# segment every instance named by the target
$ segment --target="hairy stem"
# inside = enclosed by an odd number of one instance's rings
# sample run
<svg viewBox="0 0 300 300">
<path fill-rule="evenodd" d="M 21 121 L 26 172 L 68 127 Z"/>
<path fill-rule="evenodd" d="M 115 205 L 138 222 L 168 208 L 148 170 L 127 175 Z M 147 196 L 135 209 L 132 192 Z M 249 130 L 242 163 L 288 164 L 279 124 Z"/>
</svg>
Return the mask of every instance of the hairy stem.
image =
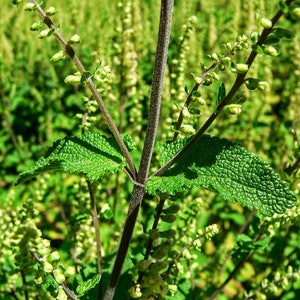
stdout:
<svg viewBox="0 0 300 300">
<path fill-rule="evenodd" d="M 164 75 L 167 58 L 167 54 L 169 42 L 173 5 L 173 0 L 163 0 L 161 3 L 161 8 L 159 30 L 152 84 L 152 88 L 150 100 L 150 106 L 145 140 L 139 170 L 137 177 L 137 182 L 135 183 L 123 232 L 119 248 L 109 284 L 104 297 L 105 300 L 109 300 L 113 299 L 116 287 L 128 249 L 138 214 L 139 209 L 144 196 L 144 183 L 146 182 L 148 175 L 156 136 L 161 106 L 161 99 Z"/>
<path fill-rule="evenodd" d="M 238 74 L 234 83 L 230 91 L 225 97 L 218 105 L 215 111 L 210 116 L 198 131 L 188 143 L 171 159 L 163 166 L 159 169 L 153 174 L 150 176 L 160 176 L 192 147 L 197 140 L 202 136 L 216 119 L 222 111 L 226 105 L 228 105 L 243 83 L 248 72 L 242 74 Z M 273 30 L 274 26 L 278 21 L 283 14 L 283 10 L 279 9 L 272 19 L 272 28 L 265 28 L 256 44 L 258 46 L 262 46 L 265 42 L 267 38 Z M 252 50 L 246 62 L 248 66 L 248 71 L 253 63 L 258 53 L 254 50 Z M 285 5 L 290 5 L 294 0 L 287 0 Z"/>
<path fill-rule="evenodd" d="M 88 179 L 87 182 L 91 203 L 93 225 L 95 229 L 96 250 L 97 252 L 97 268 L 98 274 L 102 274 L 102 263 L 101 246 L 102 248 L 101 241 L 99 223 L 99 219 L 97 209 L 93 188 L 91 183 Z M 98 295 L 100 296 L 102 293 L 102 285 L 98 285 Z"/>
<path fill-rule="evenodd" d="M 129 166 L 131 173 L 132 178 L 136 179 L 136 169 L 132 158 L 121 136 L 119 131 L 108 110 L 92 79 L 92 76 L 87 78 L 86 83 L 94 97 L 105 120 L 109 128 L 120 148 Z M 86 69 L 76 54 L 74 48 L 68 43 L 60 32 L 58 28 L 55 26 L 50 17 L 46 15 L 46 14 L 39 4 L 34 0 L 30 1 L 35 4 L 36 4 L 38 12 L 42 18 L 44 23 L 51 29 L 55 30 L 53 34 L 62 46 L 73 62 L 78 71 L 83 75 L 86 71 Z"/>
<path fill-rule="evenodd" d="M 156 213 L 154 221 L 151 229 L 154 230 L 157 228 L 163 209 L 165 203 L 166 197 L 162 196 L 159 201 L 158 205 L 156 208 Z M 147 245 L 146 250 L 144 257 L 144 261 L 148 259 L 153 246 L 153 239 L 152 239 L 149 237 Z M 141 283 L 145 273 L 144 271 L 143 271 L 139 273 L 139 277 L 138 278 L 137 283 Z"/>
<path fill-rule="evenodd" d="M 150 107 L 148 119 L 148 123 L 147 127 L 145 140 L 138 175 L 140 182 L 144 183 L 148 176 L 148 174 L 152 156 L 160 115 L 162 91 L 163 86 L 164 74 L 165 69 L 167 60 L 167 54 L 169 42 L 171 22 L 172 16 L 173 4 L 173 0 L 163 0 L 161 6 L 160 24 L 159 29 L 159 34 L 156 52 L 155 62 L 153 76 L 151 95 L 150 100 Z"/>
</svg>

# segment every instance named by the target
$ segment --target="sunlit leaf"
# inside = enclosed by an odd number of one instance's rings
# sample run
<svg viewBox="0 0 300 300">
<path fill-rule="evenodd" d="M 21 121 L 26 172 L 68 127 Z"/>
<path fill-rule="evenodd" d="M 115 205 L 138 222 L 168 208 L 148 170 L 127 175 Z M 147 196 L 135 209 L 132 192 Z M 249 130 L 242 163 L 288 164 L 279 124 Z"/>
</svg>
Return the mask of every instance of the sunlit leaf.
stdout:
<svg viewBox="0 0 300 300">
<path fill-rule="evenodd" d="M 45 172 L 58 171 L 63 171 L 68 173 L 85 174 L 88 180 L 96 180 L 102 177 L 107 172 L 114 172 L 123 168 L 122 154 L 118 146 L 113 138 L 108 138 L 98 133 L 89 133 L 78 137 L 69 137 L 56 141 L 51 148 L 49 148 L 45 156 L 39 159 L 31 170 L 21 173 L 18 178 L 16 184 L 19 184 Z"/>
<path fill-rule="evenodd" d="M 146 189 L 148 193 L 154 195 L 160 193 L 169 193 L 173 194 L 195 187 L 211 189 L 218 192 L 224 199 L 239 203 L 252 209 L 257 208 L 261 214 L 269 216 L 275 213 L 283 213 L 286 209 L 294 206 L 296 202 L 296 196 L 288 189 L 288 184 L 281 179 L 266 162 L 262 161 L 259 157 L 237 144 L 224 139 L 204 135 L 169 169 L 164 173 L 162 177 L 153 177 L 147 182 Z M 187 139 L 178 139 L 177 141 L 165 144 L 160 147 L 160 160 L 162 166 L 173 157 L 183 146 L 187 141 Z"/>
<path fill-rule="evenodd" d="M 76 291 L 79 295 L 80 296 L 84 295 L 85 293 L 96 286 L 99 282 L 101 278 L 101 276 L 100 274 L 96 274 L 91 278 L 77 286 Z"/>
</svg>

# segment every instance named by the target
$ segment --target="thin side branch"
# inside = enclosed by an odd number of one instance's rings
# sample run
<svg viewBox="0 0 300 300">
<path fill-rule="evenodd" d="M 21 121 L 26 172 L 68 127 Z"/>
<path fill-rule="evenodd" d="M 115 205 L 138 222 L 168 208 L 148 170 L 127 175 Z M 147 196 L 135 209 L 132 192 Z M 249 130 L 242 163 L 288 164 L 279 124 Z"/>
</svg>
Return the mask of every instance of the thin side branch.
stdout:
<svg viewBox="0 0 300 300">
<path fill-rule="evenodd" d="M 136 169 L 132 158 L 127 147 L 126 146 L 116 125 L 111 116 L 106 106 L 93 81 L 91 76 L 87 78 L 86 83 L 96 101 L 103 116 L 109 128 L 120 148 L 129 166 L 131 173 L 131 175 L 135 180 L 136 176 Z M 38 13 L 42 18 L 44 23 L 51 29 L 55 30 L 53 34 L 62 46 L 66 52 L 72 60 L 77 70 L 83 75 L 86 71 L 86 69 L 76 54 L 74 49 L 66 40 L 54 24 L 49 16 L 46 15 L 46 14 L 39 4 L 35 0 L 31 0 L 32 3 L 36 4 Z"/>
<path fill-rule="evenodd" d="M 65 283 L 63 283 L 59 285 L 64 291 L 68 298 L 72 300 L 76 300 L 79 299 L 67 286 Z M 30 249 L 30 253 L 39 264 L 42 264 L 43 262 L 42 258 L 32 249 Z M 54 272 L 50 272 L 51 275 L 54 279 L 55 280 L 53 273 Z"/>
<path fill-rule="evenodd" d="M 225 106 L 229 104 L 231 100 L 236 93 L 244 82 L 246 76 L 248 72 L 242 74 L 238 74 L 234 83 L 230 91 L 220 103 L 217 107 L 215 112 L 213 112 L 196 134 L 193 137 L 172 159 L 150 176 L 162 176 L 165 171 L 169 168 L 190 149 L 195 142 L 203 135 L 223 110 Z M 256 44 L 258 46 L 262 46 L 265 42 L 267 38 L 272 32 L 275 25 L 283 14 L 283 10 L 279 9 L 272 19 L 272 28 L 265 28 Z M 253 63 L 258 53 L 254 50 L 252 50 L 246 62 L 249 70 Z M 288 0 L 284 3 L 289 6 L 294 0 Z"/>
<path fill-rule="evenodd" d="M 192 101 L 194 92 L 198 91 L 205 81 L 210 75 L 211 71 L 212 72 L 221 65 L 224 59 L 225 58 L 222 58 L 214 63 L 202 74 L 200 83 L 196 83 L 189 94 L 185 102 L 183 107 L 184 107 L 188 108 L 190 104 Z M 182 109 L 178 118 L 178 120 L 176 124 L 175 132 L 173 138 L 174 142 L 177 138 L 179 134 L 179 130 L 182 124 L 184 118 L 183 113 L 183 109 Z M 234 54 L 234 50 L 233 50 L 223 56 L 225 57 L 229 57 L 233 55 Z"/>
</svg>

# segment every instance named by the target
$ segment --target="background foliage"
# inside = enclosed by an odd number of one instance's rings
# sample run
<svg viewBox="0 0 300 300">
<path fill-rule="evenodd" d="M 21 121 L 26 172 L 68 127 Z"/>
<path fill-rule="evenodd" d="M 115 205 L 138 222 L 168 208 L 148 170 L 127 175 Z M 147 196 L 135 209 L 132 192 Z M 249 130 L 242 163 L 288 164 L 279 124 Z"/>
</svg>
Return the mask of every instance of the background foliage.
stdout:
<svg viewBox="0 0 300 300">
<path fill-rule="evenodd" d="M 54 141 L 67 135 L 77 135 L 82 131 L 80 115 L 86 111 L 83 97 L 89 96 L 84 87 L 63 84 L 65 77 L 75 71 L 69 59 L 55 64 L 48 60 L 61 49 L 53 37 L 43 41 L 29 28 L 39 17 L 16 8 L 6 0 L 1 5 L 0 32 L 0 90 L 1 96 L 0 167 L 0 299 L 23 299 L 26 288 L 31 297 L 50 298 L 57 286 L 49 277 L 44 277 L 41 285 L 33 275 L 40 269 L 34 261 L 29 266 L 26 249 L 18 248 L 24 238 L 24 224 L 36 230 L 25 238 L 36 242 L 35 247 L 49 256 L 49 263 L 66 275 L 70 289 L 76 291 L 77 286 L 97 274 L 96 250 L 89 198 L 84 177 L 60 173 L 46 174 L 19 186 L 14 186 L 18 173 L 29 169 Z M 172 280 L 168 284 L 177 287 L 176 299 L 207 299 L 222 283 L 245 256 L 255 251 L 227 286 L 219 299 L 250 299 L 253 293 L 257 299 L 295 299 L 300 296 L 299 265 L 299 207 L 292 209 L 285 214 L 263 219 L 236 203 L 224 202 L 216 193 L 193 189 L 167 199 L 167 205 L 180 204 L 180 213 L 173 224 L 164 219 L 159 225 L 160 233 L 175 229 L 174 237 L 161 237 L 160 244 L 173 240 L 170 247 L 173 257 L 189 244 L 199 230 L 216 223 L 219 233 L 212 238 L 208 235 L 200 235 L 201 247 L 189 247 L 177 261 Z M 46 6 L 54 5 L 60 11 L 53 19 L 67 38 L 78 32 L 82 42 L 77 48 L 77 53 L 87 67 L 93 71 L 100 64 L 103 97 L 121 131 L 132 136 L 136 144 L 133 155 L 138 161 L 144 136 L 159 16 L 159 1 L 110 1 L 44 1 Z M 262 91 L 243 89 L 239 97 L 248 99 L 243 105 L 243 112 L 237 115 L 225 114 L 210 128 L 210 133 L 238 142 L 264 159 L 291 184 L 291 189 L 299 196 L 299 170 L 291 168 L 299 156 L 299 140 L 300 53 L 299 24 L 294 16 L 280 20 L 280 26 L 293 29 L 296 38 L 278 44 L 280 55 L 276 57 L 259 56 L 249 75 L 268 82 L 269 88 Z M 186 97 L 185 89 L 193 86 L 193 74 L 202 75 L 201 63 L 209 68 L 212 62 L 207 54 L 224 53 L 223 43 L 233 43 L 237 36 L 261 30 L 255 15 L 270 17 L 278 10 L 277 1 L 176 1 L 174 12 L 159 139 L 173 137 L 173 122 L 177 120 L 182 104 Z M 106 176 L 94 187 L 100 216 L 104 278 L 108 272 L 118 245 L 132 185 L 122 173 Z M 137 265 L 143 258 L 143 252 L 159 199 L 150 197 L 143 205 L 118 292 L 122 295 L 132 288 L 137 276 Z M 214 99 L 221 82 L 214 81 L 212 85 L 201 90 L 202 104 L 193 109 L 201 114 L 190 114 L 183 123 L 198 128 L 214 108 Z M 91 130 L 109 132 L 98 113 L 91 112 Z M 230 88 L 235 76 L 228 70 L 220 74 L 226 87 Z M 251 49 L 239 52 L 234 60 L 244 62 Z M 59 253 L 59 260 L 50 256 L 56 249 Z M 67 276 L 68 267 L 75 267 L 76 271 Z M 83 296 L 92 299 L 94 289 Z M 26 275 L 19 271 L 27 269 Z"/>
</svg>

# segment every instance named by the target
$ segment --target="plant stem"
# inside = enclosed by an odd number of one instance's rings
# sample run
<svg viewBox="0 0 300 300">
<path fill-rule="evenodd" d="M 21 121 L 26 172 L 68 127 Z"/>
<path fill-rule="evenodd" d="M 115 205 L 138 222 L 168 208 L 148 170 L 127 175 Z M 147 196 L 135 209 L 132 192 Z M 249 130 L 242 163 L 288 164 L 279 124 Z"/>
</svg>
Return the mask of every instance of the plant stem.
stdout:
<svg viewBox="0 0 300 300">
<path fill-rule="evenodd" d="M 147 179 L 151 160 L 160 116 L 161 102 L 164 74 L 165 69 L 167 60 L 167 54 L 169 42 L 171 22 L 172 18 L 173 0 L 161 0 L 161 10 L 159 30 L 154 69 L 153 74 L 152 87 L 150 101 L 150 106 L 145 140 L 139 170 L 139 178 L 141 183 L 145 183 L 146 179 Z"/>
<path fill-rule="evenodd" d="M 224 289 L 227 284 L 233 279 L 236 274 L 244 264 L 252 255 L 254 252 L 254 250 L 252 250 L 240 261 L 239 261 L 233 270 L 228 276 L 226 279 L 216 291 L 210 296 L 208 300 L 212 300 L 216 298 Z M 255 242 L 262 239 L 262 235 L 260 234 L 258 234 L 253 240 L 253 242 Z M 255 209 L 253 212 L 255 213 Z"/>
<path fill-rule="evenodd" d="M 119 248 L 109 284 L 104 297 L 105 300 L 109 300 L 113 299 L 116 287 L 128 249 L 138 214 L 139 208 L 144 196 L 144 183 L 146 182 L 148 175 L 156 136 L 161 106 L 161 99 L 164 75 L 167 58 L 173 7 L 173 0 L 162 0 L 161 5 L 160 20 L 158 38 L 155 61 L 150 102 L 150 106 L 145 140 L 139 169 L 137 177 L 137 181 L 134 186 L 133 191 L 123 232 Z"/>
<path fill-rule="evenodd" d="M 92 76 L 89 76 L 86 81 L 86 83 L 98 104 L 99 108 L 102 113 L 105 120 L 109 128 L 120 148 L 129 166 L 131 173 L 131 177 L 135 179 L 136 177 L 136 169 L 132 158 L 127 147 L 124 142 L 117 127 L 110 114 L 107 108 L 92 79 Z M 49 16 L 48 17 L 41 7 L 35 0 L 31 0 L 32 3 L 36 4 L 38 12 L 42 18 L 44 23 L 51 29 L 55 30 L 53 34 L 59 42 L 63 47 L 65 51 L 69 56 L 72 60 L 77 69 L 82 75 L 87 71 L 76 54 L 72 46 L 68 43 L 60 32 L 54 24 Z"/>
<path fill-rule="evenodd" d="M 208 300 L 212 300 L 216 298 L 223 290 L 228 283 L 235 275 L 245 262 L 250 258 L 253 253 L 253 251 L 251 251 L 248 255 L 237 264 L 233 270 L 229 275 L 225 281 L 222 284 L 208 299 Z"/>
<path fill-rule="evenodd" d="M 240 228 L 238 231 L 238 236 L 245 232 L 249 226 L 255 215 L 257 211 L 257 209 L 255 209 L 251 211 L 247 218 L 245 222 Z M 229 251 L 220 269 L 220 273 L 219 271 L 220 276 L 222 275 L 228 262 L 231 257 L 232 253 L 232 249 L 231 251 Z"/>
<path fill-rule="evenodd" d="M 156 213 L 154 221 L 151 229 L 153 230 L 157 228 L 164 205 L 165 204 L 166 196 L 162 195 L 160 199 L 158 204 L 156 208 Z M 145 254 L 144 256 L 144 260 L 146 260 L 148 259 L 153 246 L 153 239 L 152 239 L 149 237 L 147 245 Z M 138 278 L 137 283 L 141 283 L 143 278 L 145 274 L 145 271 L 143 271 L 139 273 L 139 277 Z"/>
<path fill-rule="evenodd" d="M 96 250 L 97 252 L 97 268 L 98 274 L 102 274 L 102 262 L 101 247 L 102 247 L 101 243 L 100 230 L 99 225 L 99 221 L 96 203 L 95 200 L 93 188 L 91 183 L 88 179 L 87 182 L 91 203 L 93 225 L 95 229 Z M 98 296 L 101 297 L 102 291 L 102 284 L 98 284 Z"/>
<path fill-rule="evenodd" d="M 20 270 L 22 281 L 24 294 L 24 298 L 25 300 L 29 300 L 29 294 L 28 287 L 26 279 L 26 275 L 24 270 Z"/>
<path fill-rule="evenodd" d="M 207 130 L 223 110 L 225 106 L 229 104 L 231 100 L 244 82 L 246 76 L 248 72 L 242 74 L 238 74 L 234 83 L 231 89 L 224 99 L 218 105 L 215 112 L 214 111 L 198 131 L 188 143 L 171 159 L 163 166 L 150 176 L 160 176 L 191 148 L 194 144 Z M 265 42 L 267 38 L 273 30 L 274 26 L 278 21 L 283 14 L 283 10 L 279 9 L 272 19 L 272 27 L 263 29 L 262 33 L 259 39 L 256 44 L 258 46 L 262 46 Z M 254 50 L 252 50 L 246 62 L 248 66 L 248 71 L 251 66 L 257 55 L 257 52 Z M 284 3 L 289 6 L 294 0 L 288 0 Z"/>
</svg>

